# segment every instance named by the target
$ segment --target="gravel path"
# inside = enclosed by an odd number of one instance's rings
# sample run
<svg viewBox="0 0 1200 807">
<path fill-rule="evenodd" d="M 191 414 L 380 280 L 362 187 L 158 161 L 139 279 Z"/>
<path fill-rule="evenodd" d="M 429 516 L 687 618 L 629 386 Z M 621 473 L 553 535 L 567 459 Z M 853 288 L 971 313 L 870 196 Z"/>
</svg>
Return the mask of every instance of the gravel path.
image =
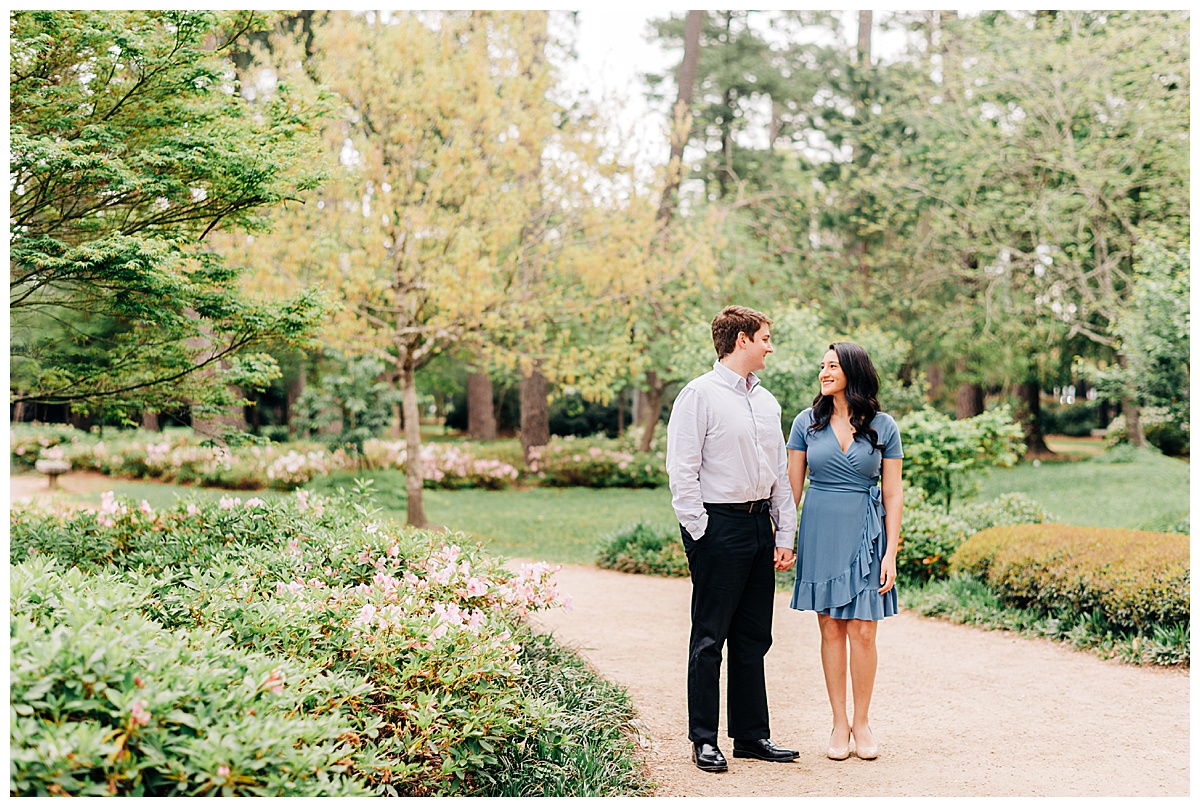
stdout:
<svg viewBox="0 0 1200 807">
<path fill-rule="evenodd" d="M 616 573 L 592 567 L 564 566 L 558 574 L 559 589 L 574 596 L 574 610 L 540 613 L 537 624 L 585 656 L 604 677 L 628 688 L 647 734 L 646 759 L 659 796 L 1188 796 L 1190 771 L 1189 672 L 1126 666 L 1051 643 L 900 614 L 885 621 L 877 634 L 880 659 L 871 723 L 881 750 L 877 761 L 830 761 L 823 755 L 831 725 L 819 660 L 819 642 L 815 614 L 791 611 L 787 595 L 776 595 L 774 643 L 766 661 L 774 740 L 801 753 L 791 765 L 732 758 L 732 741 L 721 741 L 730 766 L 726 774 L 706 774 L 692 766 L 686 732 L 686 667 L 690 581 Z"/>
</svg>

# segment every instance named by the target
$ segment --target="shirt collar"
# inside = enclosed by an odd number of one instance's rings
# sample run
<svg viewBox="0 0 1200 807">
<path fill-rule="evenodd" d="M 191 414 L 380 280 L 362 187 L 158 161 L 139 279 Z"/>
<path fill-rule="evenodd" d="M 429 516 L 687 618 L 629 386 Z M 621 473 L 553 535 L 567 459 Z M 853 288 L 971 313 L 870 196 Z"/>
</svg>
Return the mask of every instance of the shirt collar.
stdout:
<svg viewBox="0 0 1200 807">
<path fill-rule="evenodd" d="M 752 391 L 760 382 L 759 378 L 752 372 L 749 373 L 747 378 L 743 379 L 739 374 L 727 367 L 718 360 L 714 363 L 714 370 L 722 381 L 732 387 L 740 389 L 745 388 L 747 392 Z"/>
</svg>

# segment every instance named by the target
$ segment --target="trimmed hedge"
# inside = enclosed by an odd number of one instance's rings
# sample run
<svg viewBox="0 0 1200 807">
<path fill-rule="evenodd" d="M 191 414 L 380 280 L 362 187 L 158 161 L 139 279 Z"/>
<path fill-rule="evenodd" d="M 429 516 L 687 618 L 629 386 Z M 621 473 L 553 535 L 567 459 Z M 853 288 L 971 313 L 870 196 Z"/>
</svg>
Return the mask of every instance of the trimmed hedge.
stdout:
<svg viewBox="0 0 1200 807">
<path fill-rule="evenodd" d="M 1065 611 L 1075 614 L 1098 614 L 1116 628 L 1140 631 L 1185 624 L 1190 620 L 1189 535 L 1106 528 L 1083 527 L 1054 524 L 1033 524 L 989 528 L 964 541 L 950 561 L 951 570 L 978 577 L 998 592 L 1006 603 L 1050 614 Z"/>
</svg>

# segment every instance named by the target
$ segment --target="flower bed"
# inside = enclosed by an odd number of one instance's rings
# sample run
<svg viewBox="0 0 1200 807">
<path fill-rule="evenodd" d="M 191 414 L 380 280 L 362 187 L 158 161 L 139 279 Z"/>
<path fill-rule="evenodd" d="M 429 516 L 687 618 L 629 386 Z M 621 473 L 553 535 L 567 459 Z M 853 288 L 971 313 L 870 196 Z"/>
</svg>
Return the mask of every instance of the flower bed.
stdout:
<svg viewBox="0 0 1200 807">
<path fill-rule="evenodd" d="M 451 489 L 474 487 L 489 489 L 504 489 L 516 482 L 520 474 L 516 467 L 497 458 L 479 456 L 479 447 L 465 443 L 423 443 L 420 451 L 425 487 Z M 364 455 L 371 467 L 393 467 L 404 472 L 407 465 L 407 449 L 404 441 L 367 440 L 364 444 Z"/>
<path fill-rule="evenodd" d="M 996 527 L 983 531 L 964 542 L 952 560 L 951 569 L 980 578 L 998 592 L 1007 603 L 1053 615 L 1061 611 L 1085 615 L 1095 613 L 1117 629 L 1142 631 L 1187 624 L 1190 618 L 1189 537 L 1185 535 L 1104 528 L 1043 524 Z"/>
<path fill-rule="evenodd" d="M 219 504 L 183 503 L 163 511 L 106 496 L 99 512 L 52 513 L 19 508 L 11 511 L 11 793 L 25 795 L 357 795 L 511 792 L 512 761 L 568 741 L 556 736 L 571 717 L 527 679 L 523 649 L 530 639 L 524 615 L 566 603 L 544 562 L 509 571 L 460 535 L 442 536 L 376 522 L 347 503 L 311 498 L 301 491 L 294 501 L 274 503 L 228 497 Z M 632 792 L 625 781 L 599 787 L 609 793 Z"/>
<path fill-rule="evenodd" d="M 626 442 L 604 438 L 580 438 L 568 436 L 551 438 L 547 446 L 530 449 L 530 469 L 543 484 L 550 486 L 623 487 L 658 487 L 666 485 L 665 454 L 661 452 L 643 453 L 630 450 Z"/>
</svg>

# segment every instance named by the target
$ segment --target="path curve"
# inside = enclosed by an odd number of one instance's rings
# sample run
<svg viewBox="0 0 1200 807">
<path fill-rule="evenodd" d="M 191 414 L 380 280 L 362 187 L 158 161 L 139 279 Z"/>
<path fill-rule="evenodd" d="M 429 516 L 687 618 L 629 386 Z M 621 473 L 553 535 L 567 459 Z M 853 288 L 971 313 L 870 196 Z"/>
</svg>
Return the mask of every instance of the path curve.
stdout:
<svg viewBox="0 0 1200 807">
<path fill-rule="evenodd" d="M 790 765 L 735 759 L 721 723 L 722 748 L 731 766 L 726 774 L 705 774 L 692 766 L 686 734 L 686 667 L 690 581 L 611 572 L 594 567 L 564 566 L 557 576 L 560 590 L 574 597 L 574 609 L 539 613 L 535 624 L 584 656 L 604 678 L 627 687 L 648 736 L 645 757 L 659 796 L 1189 796 L 1190 715 L 1188 671 L 1132 667 L 1042 640 L 957 625 L 903 613 L 885 621 L 878 632 L 879 666 L 871 723 L 882 753 L 876 761 L 830 761 L 823 756 L 831 726 L 822 676 L 815 614 L 791 611 L 786 593 L 775 596 L 774 643 L 765 661 L 774 740 L 801 753 Z"/>
</svg>

